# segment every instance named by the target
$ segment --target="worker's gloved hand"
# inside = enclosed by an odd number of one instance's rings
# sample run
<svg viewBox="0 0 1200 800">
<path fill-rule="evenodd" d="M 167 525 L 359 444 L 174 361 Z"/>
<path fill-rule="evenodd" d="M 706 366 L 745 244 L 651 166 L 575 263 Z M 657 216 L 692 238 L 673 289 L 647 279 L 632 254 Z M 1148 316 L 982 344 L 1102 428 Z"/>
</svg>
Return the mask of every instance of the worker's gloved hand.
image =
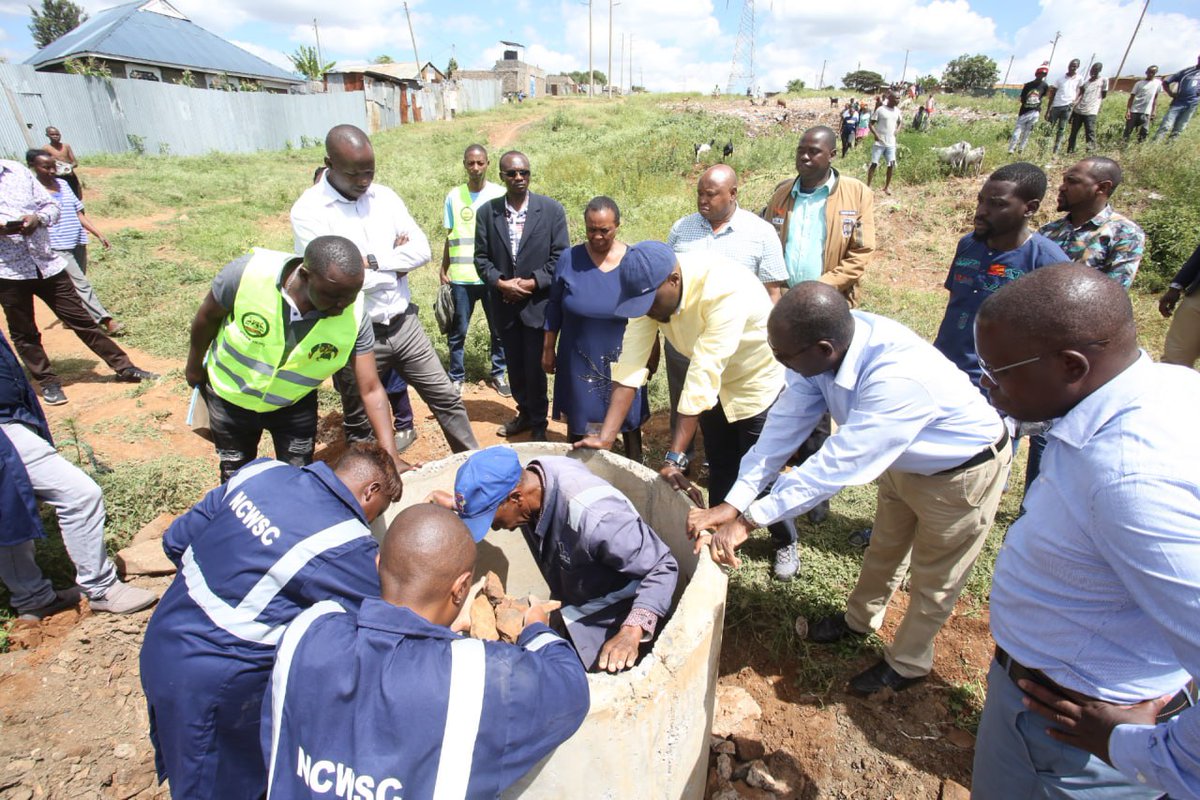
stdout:
<svg viewBox="0 0 1200 800">
<path fill-rule="evenodd" d="M 705 501 L 702 493 L 698 487 L 693 484 L 681 470 L 673 464 L 667 463 L 660 470 L 660 476 L 670 484 L 673 488 L 682 492 L 690 499 L 693 504 L 702 509 L 705 507 Z"/>
<path fill-rule="evenodd" d="M 616 673 L 631 668 L 636 664 L 643 632 L 642 628 L 635 626 L 622 626 L 617 634 L 604 643 L 598 658 L 597 665 L 598 670 Z"/>
</svg>

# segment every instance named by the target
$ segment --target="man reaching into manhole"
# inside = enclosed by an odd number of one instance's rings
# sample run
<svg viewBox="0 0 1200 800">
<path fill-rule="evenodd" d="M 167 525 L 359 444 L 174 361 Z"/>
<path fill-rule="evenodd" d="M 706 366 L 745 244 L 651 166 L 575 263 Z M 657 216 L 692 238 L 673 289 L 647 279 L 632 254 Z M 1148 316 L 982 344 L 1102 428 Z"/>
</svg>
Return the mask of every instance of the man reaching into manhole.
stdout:
<svg viewBox="0 0 1200 800">
<path fill-rule="evenodd" d="M 545 456 L 522 467 L 514 449 L 496 445 L 472 455 L 457 472 L 454 497 L 436 490 L 429 501 L 456 510 L 478 542 L 493 528 L 520 529 L 554 599 L 562 601 L 561 621 L 586 667 L 617 673 L 634 666 L 643 647 L 648 649 L 660 622 L 669 611 L 678 576 L 678 564 L 668 548 L 622 493 L 572 458 Z"/>
</svg>

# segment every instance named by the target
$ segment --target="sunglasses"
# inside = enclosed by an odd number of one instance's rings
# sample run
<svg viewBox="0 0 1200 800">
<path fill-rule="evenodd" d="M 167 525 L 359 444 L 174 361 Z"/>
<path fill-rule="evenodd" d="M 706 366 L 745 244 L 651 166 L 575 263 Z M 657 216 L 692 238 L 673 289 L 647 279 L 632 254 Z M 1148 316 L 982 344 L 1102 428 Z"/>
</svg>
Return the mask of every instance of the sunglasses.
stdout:
<svg viewBox="0 0 1200 800">
<path fill-rule="evenodd" d="M 515 178 L 519 176 L 524 177 L 529 177 L 532 172 L 528 169 L 512 169 L 508 170 L 504 170 L 500 173 L 507 178 Z"/>
</svg>

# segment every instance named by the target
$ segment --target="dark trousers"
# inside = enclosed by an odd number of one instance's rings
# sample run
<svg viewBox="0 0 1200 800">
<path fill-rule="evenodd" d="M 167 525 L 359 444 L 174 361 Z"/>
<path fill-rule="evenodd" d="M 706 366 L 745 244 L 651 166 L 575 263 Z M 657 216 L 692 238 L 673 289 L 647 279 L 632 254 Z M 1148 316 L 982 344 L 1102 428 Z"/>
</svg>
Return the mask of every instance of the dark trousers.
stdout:
<svg viewBox="0 0 1200 800">
<path fill-rule="evenodd" d="M 427 403 L 442 430 L 452 451 L 456 453 L 478 448 L 462 399 L 454 389 L 430 341 L 422 328 L 415 305 L 410 306 L 406 312 L 386 325 L 374 324 L 375 345 L 374 352 L 377 367 L 382 377 L 391 368 Z M 349 440 L 368 439 L 373 434 L 359 393 L 352 366 L 348 365 L 334 374 L 334 383 L 342 398 L 345 428 Z"/>
<path fill-rule="evenodd" d="M 719 402 L 715 407 L 700 414 L 699 423 L 704 439 L 705 451 L 709 464 L 709 481 L 708 485 L 709 505 L 715 506 L 721 503 L 737 481 L 741 459 L 757 441 L 765 423 L 768 411 L 764 411 L 753 417 L 730 423 Z M 792 520 L 783 520 L 767 527 L 777 547 L 795 543 L 798 536 Z"/>
<path fill-rule="evenodd" d="M 1046 119 L 1048 123 L 1052 128 L 1054 132 L 1053 152 L 1057 154 L 1062 139 L 1067 121 L 1072 114 L 1070 106 L 1057 106 L 1048 110 Z"/>
<path fill-rule="evenodd" d="M 1125 141 L 1130 140 L 1132 132 L 1136 129 L 1138 132 L 1138 142 L 1145 142 L 1149 135 L 1150 117 L 1149 113 L 1142 113 L 1130 112 L 1130 118 L 1126 121 L 1123 136 Z"/>
<path fill-rule="evenodd" d="M 1087 148 L 1089 152 L 1095 149 L 1096 143 L 1096 125 L 1097 115 L 1084 115 L 1072 111 L 1070 119 L 1070 133 L 1067 152 L 1071 153 L 1075 151 L 1079 129 L 1084 128 Z"/>
<path fill-rule="evenodd" d="M 1026 493 L 1040 472 L 1040 464 L 1047 442 L 1045 435 L 1039 434 L 1029 437 L 1029 450 L 1024 487 Z"/>
<path fill-rule="evenodd" d="M 465 344 L 472 315 L 477 302 L 482 304 L 490 334 L 490 374 L 494 377 L 503 377 L 506 367 L 505 356 L 499 333 L 494 321 L 493 306 L 494 298 L 487 284 L 466 284 L 452 283 L 451 287 L 455 305 L 455 311 L 451 329 L 447 335 L 449 355 L 448 373 L 451 381 L 465 381 Z"/>
<path fill-rule="evenodd" d="M 393 370 L 389 370 L 380 378 L 387 394 L 393 411 L 394 429 L 398 431 L 412 429 L 414 425 L 414 416 L 408 392 L 408 384 Z M 348 434 L 348 440 L 352 440 Z"/>
<path fill-rule="evenodd" d="M 277 459 L 294 466 L 304 466 L 312 463 L 317 429 L 317 392 L 313 391 L 292 405 L 269 412 L 254 412 L 227 402 L 205 385 L 202 390 L 210 418 L 210 427 L 219 460 L 220 477 L 223 484 L 240 468 L 257 457 L 259 443 L 264 429 L 271 433 Z"/>
<path fill-rule="evenodd" d="M 49 278 L 22 280 L 0 279 L 0 304 L 5 312 L 14 346 L 33 378 L 41 385 L 57 385 L 61 382 L 53 370 L 48 356 L 41 343 L 41 336 L 35 321 L 33 298 L 38 296 L 67 327 L 71 329 L 81 341 L 116 372 L 134 366 L 125 352 L 107 336 L 85 309 L 67 272 L 64 270 Z"/>
<path fill-rule="evenodd" d="M 547 426 L 548 409 L 547 378 L 541 367 L 541 357 L 544 334 L 542 329 L 529 327 L 516 320 L 500 331 L 507 363 L 511 391 L 518 407 L 518 414 L 528 420 L 535 430 Z"/>
</svg>

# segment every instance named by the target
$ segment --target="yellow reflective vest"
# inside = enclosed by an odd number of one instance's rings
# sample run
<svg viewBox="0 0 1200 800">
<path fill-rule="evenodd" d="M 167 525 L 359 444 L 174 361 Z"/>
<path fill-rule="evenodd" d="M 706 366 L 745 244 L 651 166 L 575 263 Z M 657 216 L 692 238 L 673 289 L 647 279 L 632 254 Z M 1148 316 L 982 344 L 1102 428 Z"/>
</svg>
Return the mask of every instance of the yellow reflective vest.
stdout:
<svg viewBox="0 0 1200 800">
<path fill-rule="evenodd" d="M 473 258 L 476 220 L 479 209 L 486 203 L 505 194 L 504 187 L 487 181 L 473 203 L 468 184 L 459 185 L 446 196 L 453 225 L 448 234 L 449 254 L 449 265 L 448 274 L 452 283 L 467 284 L 479 284 L 483 282 L 476 271 Z"/>
<path fill-rule="evenodd" d="M 364 310 L 363 297 L 360 291 L 352 309 L 335 316 L 321 318 L 292 350 L 285 353 L 284 314 L 289 313 L 279 284 L 282 271 L 295 254 L 257 249 L 246 266 L 235 296 L 234 307 L 212 344 L 206 366 L 209 385 L 223 400 L 250 411 L 267 412 L 292 405 L 312 392 L 326 379 L 347 363 L 354 349 Z"/>
</svg>

